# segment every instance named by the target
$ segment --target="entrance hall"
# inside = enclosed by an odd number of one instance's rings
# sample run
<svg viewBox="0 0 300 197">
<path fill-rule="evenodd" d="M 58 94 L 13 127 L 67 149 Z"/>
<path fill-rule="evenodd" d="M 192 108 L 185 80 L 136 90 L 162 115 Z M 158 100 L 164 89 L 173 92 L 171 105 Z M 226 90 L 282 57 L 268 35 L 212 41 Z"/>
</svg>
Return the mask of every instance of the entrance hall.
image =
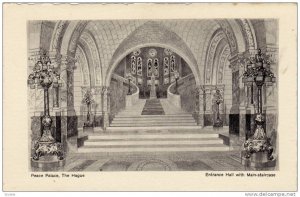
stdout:
<svg viewBox="0 0 300 197">
<path fill-rule="evenodd" d="M 270 142 L 267 156 L 274 164 L 277 160 L 269 155 L 277 153 L 277 88 L 276 81 L 278 66 L 278 21 L 271 19 L 191 19 L 171 20 L 112 20 L 32 21 L 28 22 L 28 70 L 34 74 L 29 74 L 28 107 L 31 127 L 29 132 L 31 141 L 41 145 L 40 139 L 46 133 L 60 158 L 58 170 L 77 171 L 200 170 L 242 170 L 273 169 L 277 167 L 249 165 L 252 161 L 244 156 L 248 154 L 243 143 L 255 136 L 258 131 L 263 130 Z M 46 68 L 52 72 L 54 77 L 49 86 L 38 84 L 45 79 L 36 80 L 37 72 L 43 73 Z M 39 170 L 39 157 L 44 158 L 34 145 L 31 149 L 30 160 L 32 164 L 32 170 Z M 251 72 L 257 65 L 264 70 L 263 81 Z M 267 56 L 271 61 L 263 61 Z"/>
</svg>

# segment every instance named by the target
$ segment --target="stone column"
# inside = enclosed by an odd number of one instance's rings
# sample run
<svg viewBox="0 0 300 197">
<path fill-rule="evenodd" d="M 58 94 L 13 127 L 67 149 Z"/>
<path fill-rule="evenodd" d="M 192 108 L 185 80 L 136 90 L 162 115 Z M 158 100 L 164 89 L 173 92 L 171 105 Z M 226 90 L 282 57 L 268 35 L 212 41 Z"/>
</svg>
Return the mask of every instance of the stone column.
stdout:
<svg viewBox="0 0 300 197">
<path fill-rule="evenodd" d="M 59 93 L 61 104 L 60 102 L 61 116 L 60 115 L 61 123 L 61 131 L 62 141 L 64 148 L 65 152 L 67 152 L 67 138 L 77 134 L 77 117 L 74 108 L 74 99 L 73 94 L 74 90 L 73 83 L 73 73 L 75 66 L 75 59 L 71 57 L 67 56 L 66 56 L 61 59 L 60 66 L 60 77 L 62 82 L 62 86 Z"/>
<path fill-rule="evenodd" d="M 278 94 L 277 90 L 278 76 L 278 70 L 277 72 L 278 64 L 278 51 L 277 47 L 267 46 L 266 51 L 266 55 L 269 56 L 269 59 L 271 63 L 270 68 L 276 78 L 276 82 L 272 84 L 265 84 L 264 88 L 265 92 L 265 98 L 263 98 L 264 104 L 263 109 L 266 113 L 266 132 L 268 137 L 270 137 L 277 129 L 277 123 L 278 125 L 277 118 L 277 104 L 278 106 L 277 100 Z"/>
<path fill-rule="evenodd" d="M 212 106 L 212 92 L 211 90 L 212 86 L 210 85 L 205 85 L 204 88 L 205 97 L 204 118 L 204 126 L 212 126 L 213 124 Z"/>
<path fill-rule="evenodd" d="M 93 109 L 93 113 L 95 117 L 94 118 L 94 123 L 95 127 L 101 127 L 102 125 L 102 118 L 103 120 L 102 113 L 102 88 L 104 87 L 100 86 L 95 86 L 93 87 L 94 91 L 94 99 L 95 101 Z"/>
<path fill-rule="evenodd" d="M 202 86 L 197 86 L 195 90 L 196 103 L 195 110 L 195 117 L 197 124 L 198 125 L 203 127 L 204 125 L 204 110 L 205 100 L 204 95 L 205 97 L 204 91 L 204 87 Z"/>
<path fill-rule="evenodd" d="M 245 138 L 245 122 L 246 118 L 245 99 L 245 91 L 241 76 L 244 72 L 244 68 L 240 65 L 238 56 L 236 55 L 229 60 L 230 62 L 230 67 L 232 70 L 232 106 L 230 111 L 229 120 L 229 129 L 230 133 L 237 134 L 238 134 L 241 139 L 244 140 Z M 241 57 L 243 56 L 242 54 Z"/>
<path fill-rule="evenodd" d="M 102 106 L 103 122 L 103 130 L 107 130 L 106 129 L 109 125 L 109 113 L 108 108 L 109 110 L 108 101 L 109 91 L 109 87 L 105 86 L 102 89 Z"/>
</svg>

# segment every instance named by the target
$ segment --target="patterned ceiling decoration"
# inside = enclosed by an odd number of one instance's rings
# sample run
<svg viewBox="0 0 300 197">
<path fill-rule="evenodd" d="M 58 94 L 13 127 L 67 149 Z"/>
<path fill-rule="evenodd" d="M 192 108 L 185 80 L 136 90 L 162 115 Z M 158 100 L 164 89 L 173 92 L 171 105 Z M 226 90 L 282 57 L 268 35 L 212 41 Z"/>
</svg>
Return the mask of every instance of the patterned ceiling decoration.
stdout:
<svg viewBox="0 0 300 197">
<path fill-rule="evenodd" d="M 157 46 L 170 49 L 176 53 L 184 59 L 191 67 L 193 73 L 197 75 L 197 82 L 195 83 L 200 83 L 200 80 L 198 66 L 196 59 L 196 57 L 189 47 L 184 41 L 178 34 L 171 30 L 165 25 L 165 23 L 172 27 L 176 27 L 173 21 L 165 20 L 167 21 L 149 21 L 137 29 L 120 44 L 114 54 L 109 65 L 113 66 L 109 68 L 108 73 L 111 73 L 111 71 L 121 59 L 125 57 L 128 53 L 136 48 L 140 48 L 141 46 L 146 47 Z M 110 76 L 108 75 L 105 83 L 109 83 Z M 183 25 L 186 24 L 180 20 L 179 22 Z M 196 42 L 191 39 L 191 43 Z M 202 53 L 194 52 L 198 55 Z M 199 42 L 199 48 L 202 46 Z M 179 30 L 182 31 L 181 27 Z M 199 32 L 198 35 L 199 38 Z"/>
<path fill-rule="evenodd" d="M 207 42 L 216 30 L 221 27 L 228 41 L 232 55 L 238 54 L 238 44 L 232 28 L 228 20 L 208 20 L 204 19 L 200 20 L 186 19 L 181 20 L 121 20 L 115 21 L 109 20 L 87 21 L 57 21 L 55 28 L 51 46 L 54 50 L 60 48 L 61 41 L 66 29 L 71 25 L 75 29 L 72 34 L 68 47 L 69 55 L 74 54 L 78 42 L 78 38 L 85 29 L 91 32 L 91 33 L 95 39 L 99 54 L 99 60 L 101 63 L 101 67 L 103 75 L 107 72 L 107 68 L 111 65 L 113 55 L 119 47 L 121 43 L 125 41 L 129 37 L 139 28 L 145 24 L 156 24 L 163 28 L 165 28 L 174 33 L 183 40 L 187 47 L 187 50 L 191 51 L 192 55 L 196 61 L 197 69 L 199 73 L 204 73 L 204 67 L 206 58 Z M 244 38 L 250 46 L 255 46 L 255 36 L 251 25 L 248 20 L 240 20 L 239 23 L 234 19 L 230 19 L 231 23 L 238 23 L 248 37 Z M 147 41 L 148 35 L 143 38 Z"/>
</svg>

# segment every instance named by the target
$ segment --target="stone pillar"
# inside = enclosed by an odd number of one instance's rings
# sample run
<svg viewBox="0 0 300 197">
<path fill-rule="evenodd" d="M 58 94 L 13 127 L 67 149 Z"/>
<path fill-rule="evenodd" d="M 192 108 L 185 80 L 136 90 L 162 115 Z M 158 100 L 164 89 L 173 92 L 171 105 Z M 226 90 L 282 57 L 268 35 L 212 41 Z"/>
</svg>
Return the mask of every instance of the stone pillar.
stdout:
<svg viewBox="0 0 300 197">
<path fill-rule="evenodd" d="M 109 87 L 105 86 L 102 89 L 102 106 L 103 122 L 103 130 L 107 130 L 106 129 L 109 125 L 109 113 L 108 109 L 109 111 L 108 101 L 109 91 Z"/>
<path fill-rule="evenodd" d="M 213 86 L 209 85 L 205 85 L 204 88 L 205 99 L 204 112 L 204 126 L 212 126 L 213 122 L 212 107 L 212 94 L 211 87 Z"/>
<path fill-rule="evenodd" d="M 103 120 L 102 113 L 102 86 L 95 86 L 93 87 L 94 91 L 94 101 L 95 101 L 93 109 L 94 119 L 94 123 L 95 127 L 101 127 L 102 125 Z"/>
<path fill-rule="evenodd" d="M 239 112 L 244 108 L 240 108 L 240 103 L 241 95 L 239 94 L 243 93 L 243 87 L 241 91 L 241 80 L 240 76 L 242 73 L 240 68 L 240 64 L 238 62 L 238 56 L 236 55 L 229 60 L 230 62 L 230 67 L 232 71 L 232 106 L 230 110 L 229 119 L 229 132 L 233 134 L 239 135 L 241 138 L 245 138 L 245 122 L 244 124 L 245 118 L 245 111 Z"/>
<path fill-rule="evenodd" d="M 276 78 L 276 82 L 272 84 L 265 84 L 264 88 L 265 92 L 265 97 L 263 98 L 264 104 L 263 109 L 266 113 L 266 133 L 269 138 L 277 132 L 277 126 L 278 122 L 277 117 L 278 119 L 277 112 L 277 107 L 278 103 L 277 102 L 278 94 L 277 90 L 278 76 L 278 70 L 277 72 L 278 64 L 278 51 L 277 47 L 267 46 L 266 51 L 266 55 L 269 56 L 269 59 L 271 63 L 270 68 Z"/>
<path fill-rule="evenodd" d="M 73 83 L 73 73 L 75 66 L 75 59 L 71 57 L 66 56 L 61 59 L 60 66 L 60 77 L 62 82 L 62 86 L 59 93 L 61 103 L 60 104 L 61 114 L 60 120 L 61 118 L 61 131 L 62 141 L 64 148 L 65 152 L 67 152 L 68 151 L 67 146 L 67 138 L 72 136 L 77 135 L 77 117 L 74 108 L 74 99 L 73 94 L 74 90 Z"/>
<path fill-rule="evenodd" d="M 198 86 L 197 88 L 196 86 L 195 93 L 196 100 L 195 113 L 194 111 L 196 121 L 198 125 L 203 127 L 204 125 L 204 110 L 205 100 L 204 87 L 202 86 Z"/>
</svg>

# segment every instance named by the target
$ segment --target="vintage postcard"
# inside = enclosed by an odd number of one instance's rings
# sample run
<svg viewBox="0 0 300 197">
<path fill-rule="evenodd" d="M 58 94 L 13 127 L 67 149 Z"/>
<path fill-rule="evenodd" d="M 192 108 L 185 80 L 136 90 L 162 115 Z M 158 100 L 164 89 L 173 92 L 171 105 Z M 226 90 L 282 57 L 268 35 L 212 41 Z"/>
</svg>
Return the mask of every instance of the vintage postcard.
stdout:
<svg viewBox="0 0 300 197">
<path fill-rule="evenodd" d="M 297 191 L 297 122 L 296 118 L 297 78 L 297 4 L 289 3 L 240 4 L 222 3 L 158 4 L 145 3 L 131 4 L 80 4 L 76 5 L 62 4 L 3 4 L 3 85 L 4 91 L 3 104 L 4 108 L 3 147 L 3 191 L 220 191 Z"/>
</svg>

